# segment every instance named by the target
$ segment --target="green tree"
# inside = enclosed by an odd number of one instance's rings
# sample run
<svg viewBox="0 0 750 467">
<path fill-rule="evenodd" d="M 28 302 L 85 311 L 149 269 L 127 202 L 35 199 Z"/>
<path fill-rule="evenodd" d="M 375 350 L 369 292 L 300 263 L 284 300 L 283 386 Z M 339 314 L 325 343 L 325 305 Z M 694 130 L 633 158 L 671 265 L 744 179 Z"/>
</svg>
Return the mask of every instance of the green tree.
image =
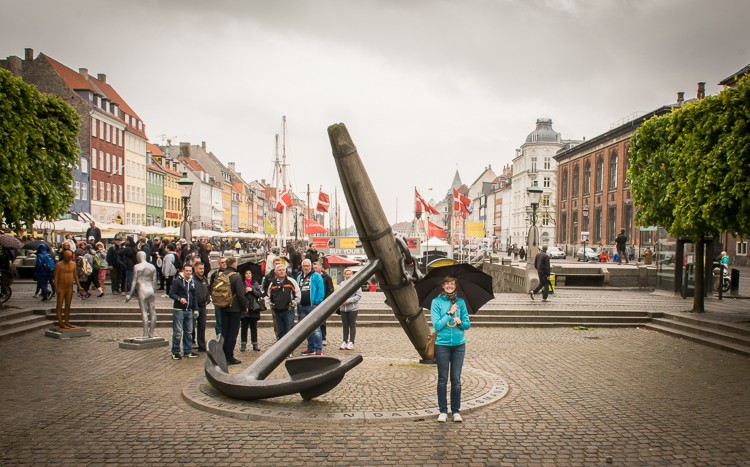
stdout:
<svg viewBox="0 0 750 467">
<path fill-rule="evenodd" d="M 71 188 L 73 177 L 71 167 L 77 164 L 79 151 L 77 140 L 80 127 L 80 118 L 76 111 L 59 97 L 39 92 L 37 88 L 14 76 L 6 70 L 0 69 L 0 212 L 6 225 L 15 230 L 21 230 L 24 224 L 30 227 L 34 219 L 55 218 L 65 213 L 73 201 L 74 194 Z"/>
<path fill-rule="evenodd" d="M 728 232 L 745 237 L 750 235 L 750 77 L 746 77 L 733 87 L 699 101 L 689 102 L 667 115 L 652 118 L 641 126 L 631 138 L 631 166 L 628 172 L 634 201 L 639 208 L 638 221 L 643 225 L 662 225 L 674 236 L 691 238 L 696 246 L 696 258 L 702 258 L 705 252 L 702 241 L 705 236 Z M 704 312 L 703 280 L 696 280 L 696 285 L 693 311 Z M 696 278 L 704 277 L 704 263 L 697 259 L 695 266 Z"/>
</svg>

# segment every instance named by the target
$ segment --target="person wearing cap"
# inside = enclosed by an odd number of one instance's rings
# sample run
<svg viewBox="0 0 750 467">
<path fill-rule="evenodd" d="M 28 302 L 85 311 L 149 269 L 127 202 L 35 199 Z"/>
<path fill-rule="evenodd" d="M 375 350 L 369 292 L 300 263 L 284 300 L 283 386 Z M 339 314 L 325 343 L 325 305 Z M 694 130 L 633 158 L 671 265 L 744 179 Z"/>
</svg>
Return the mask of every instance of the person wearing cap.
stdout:
<svg viewBox="0 0 750 467">
<path fill-rule="evenodd" d="M 89 227 L 86 232 L 86 238 L 90 241 L 91 237 L 93 237 L 93 245 L 101 241 L 101 230 L 95 225 L 95 221 L 92 220 Z"/>
<path fill-rule="evenodd" d="M 113 242 L 110 246 L 107 253 L 106 259 L 110 273 L 111 287 L 113 295 L 117 295 L 120 293 L 125 291 L 124 283 L 125 277 L 125 268 L 119 254 L 121 247 L 121 237 L 116 236 Z"/>
</svg>

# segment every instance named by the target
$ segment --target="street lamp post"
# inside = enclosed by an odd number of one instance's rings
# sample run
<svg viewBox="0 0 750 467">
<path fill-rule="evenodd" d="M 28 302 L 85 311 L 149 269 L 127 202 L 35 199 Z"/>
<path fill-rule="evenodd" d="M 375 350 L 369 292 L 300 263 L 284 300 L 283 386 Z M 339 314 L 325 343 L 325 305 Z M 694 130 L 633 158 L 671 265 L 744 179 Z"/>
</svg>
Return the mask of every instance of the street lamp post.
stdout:
<svg viewBox="0 0 750 467">
<path fill-rule="evenodd" d="M 190 201 L 193 182 L 187 177 L 187 172 L 183 172 L 182 178 L 177 182 L 180 188 L 183 205 L 183 220 L 180 231 L 181 238 L 185 238 L 190 245 L 192 236 L 190 223 L 189 220 L 189 199 Z"/>
<path fill-rule="evenodd" d="M 583 224 L 586 231 L 581 233 L 583 241 L 584 263 L 589 261 L 588 257 L 586 253 L 587 252 L 586 248 L 589 235 L 588 230 L 589 225 L 588 223 L 589 209 L 588 205 L 583 205 L 582 212 L 584 221 Z"/>
<path fill-rule="evenodd" d="M 531 207 L 531 226 L 529 229 L 527 239 L 527 278 L 526 282 L 527 286 L 527 292 L 533 290 L 532 281 L 538 278 L 537 272 L 534 265 L 536 256 L 539 251 L 539 236 L 538 229 L 536 225 L 536 213 L 541 197 L 543 190 L 538 185 L 536 180 L 534 180 L 532 186 L 528 187 L 527 190 Z"/>
</svg>

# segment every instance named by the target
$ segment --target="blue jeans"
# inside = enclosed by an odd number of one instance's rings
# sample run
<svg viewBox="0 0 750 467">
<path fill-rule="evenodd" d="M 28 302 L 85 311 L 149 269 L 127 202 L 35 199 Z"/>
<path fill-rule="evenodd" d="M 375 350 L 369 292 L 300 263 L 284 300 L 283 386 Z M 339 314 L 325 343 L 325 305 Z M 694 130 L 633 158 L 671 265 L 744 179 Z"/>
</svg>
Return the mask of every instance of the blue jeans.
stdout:
<svg viewBox="0 0 750 467">
<path fill-rule="evenodd" d="M 44 275 L 38 275 L 37 284 L 37 290 L 41 289 L 42 298 L 46 299 L 49 297 L 50 293 L 47 286 L 51 283 L 50 276 Z"/>
<path fill-rule="evenodd" d="M 312 352 L 321 351 L 322 353 L 322 333 L 319 325 L 307 338 L 307 344 L 308 342 L 307 350 Z M 298 308 L 298 322 L 302 322 L 305 317 L 312 312 L 315 307 L 311 305 L 307 306 L 299 305 Z"/>
<path fill-rule="evenodd" d="M 197 319 L 194 319 L 193 325 L 194 329 L 192 333 L 194 342 L 197 342 L 198 348 L 201 350 L 206 350 L 206 342 L 205 335 L 207 319 L 207 311 L 205 307 L 201 307 L 199 306 Z"/>
<path fill-rule="evenodd" d="M 192 341 L 193 319 L 194 310 L 183 310 L 173 309 L 172 318 L 173 329 L 172 344 L 172 354 L 180 354 L 180 340 L 182 340 L 183 352 L 186 355 L 192 352 Z"/>
<path fill-rule="evenodd" d="M 440 413 L 447 413 L 447 382 L 450 373 L 451 389 L 451 412 L 455 414 L 460 412 L 461 392 L 461 374 L 465 353 L 465 344 L 454 346 L 446 346 L 436 344 L 434 347 L 438 370 L 437 394 Z"/>
<path fill-rule="evenodd" d="M 278 338 L 281 338 L 287 333 L 291 330 L 294 325 L 294 310 L 288 310 L 286 311 L 277 311 L 275 312 L 278 329 Z"/>
<path fill-rule="evenodd" d="M 218 337 L 222 335 L 222 330 L 221 315 L 222 311 L 221 307 L 219 307 L 215 305 L 215 333 L 218 340 Z"/>
</svg>

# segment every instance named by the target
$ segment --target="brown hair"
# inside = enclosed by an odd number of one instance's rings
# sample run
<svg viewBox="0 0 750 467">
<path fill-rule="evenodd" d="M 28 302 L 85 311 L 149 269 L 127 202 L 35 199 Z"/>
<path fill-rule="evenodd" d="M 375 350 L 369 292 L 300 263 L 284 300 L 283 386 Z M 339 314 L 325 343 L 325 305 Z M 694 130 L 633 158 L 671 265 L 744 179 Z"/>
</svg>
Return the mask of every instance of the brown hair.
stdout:
<svg viewBox="0 0 750 467">
<path fill-rule="evenodd" d="M 228 257 L 226 260 L 227 267 L 233 267 L 236 265 L 236 261 L 237 261 L 235 257 Z"/>
<path fill-rule="evenodd" d="M 450 275 L 446 275 L 441 282 L 441 285 L 452 282 L 453 283 L 457 285 L 457 281 L 456 277 Z"/>
</svg>

